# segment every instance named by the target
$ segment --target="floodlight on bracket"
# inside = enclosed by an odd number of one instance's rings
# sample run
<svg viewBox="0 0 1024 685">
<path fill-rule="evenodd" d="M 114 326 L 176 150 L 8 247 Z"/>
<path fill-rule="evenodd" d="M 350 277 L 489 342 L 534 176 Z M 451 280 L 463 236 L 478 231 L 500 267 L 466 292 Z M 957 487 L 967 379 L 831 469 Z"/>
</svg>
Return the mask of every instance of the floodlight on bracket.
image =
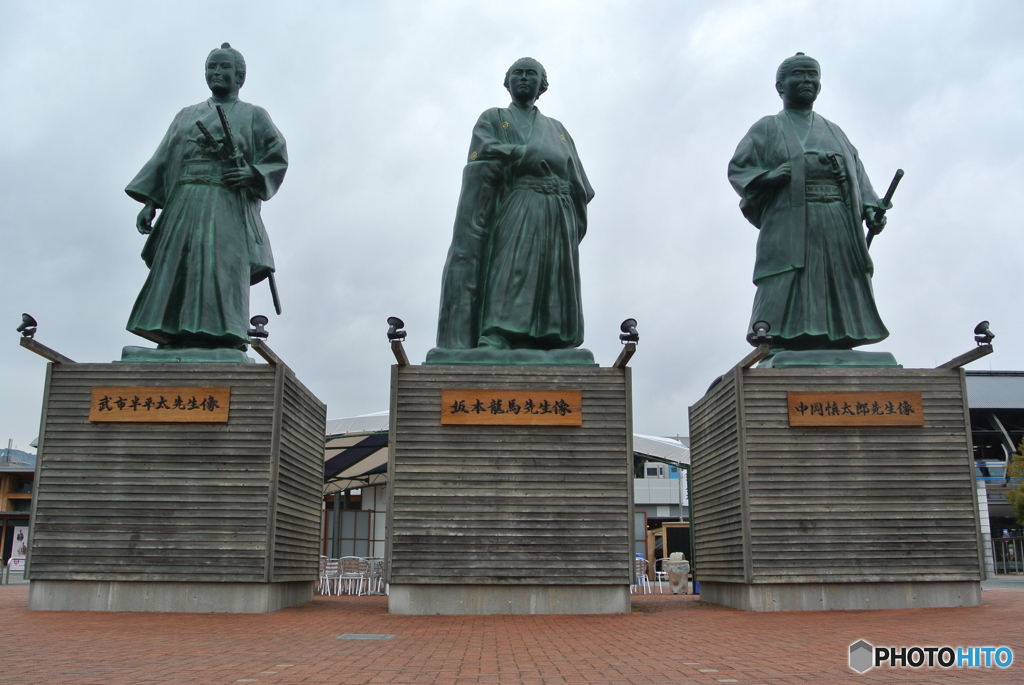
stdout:
<svg viewBox="0 0 1024 685">
<path fill-rule="evenodd" d="M 16 330 L 26 338 L 34 338 L 38 325 L 37 321 L 28 313 L 22 313 L 22 322 Z"/>
<path fill-rule="evenodd" d="M 768 344 L 772 342 L 773 338 L 768 334 L 771 329 L 771 326 L 769 322 L 763 320 L 759 320 L 752 325 L 752 330 L 754 334 L 753 341 L 757 343 L 757 345 Z"/>
<path fill-rule="evenodd" d="M 392 351 L 399 366 L 409 366 L 409 361 L 404 349 L 403 342 L 407 336 L 407 332 L 403 330 L 405 325 L 402 319 L 392 316 L 387 319 L 388 326 L 387 337 L 391 345 Z"/>
<path fill-rule="evenodd" d="M 265 340 L 269 337 L 269 333 L 265 330 L 265 326 L 269 323 L 269 318 L 264 315 L 255 315 L 250 320 L 250 324 L 254 327 L 248 330 L 248 334 L 250 338 L 257 338 Z"/>
<path fill-rule="evenodd" d="M 975 340 L 978 346 L 986 345 L 990 345 L 995 336 L 990 330 L 989 325 L 990 327 L 989 321 L 982 321 L 974 328 Z"/>
<path fill-rule="evenodd" d="M 619 336 L 620 341 L 624 347 L 613 364 L 613 368 L 625 368 L 631 358 L 635 353 L 639 338 L 636 319 L 629 318 L 620 323 L 620 331 L 622 332 Z"/>
<path fill-rule="evenodd" d="M 19 339 L 20 345 L 56 364 L 65 363 L 75 363 L 73 360 L 50 348 L 38 342 L 34 338 L 38 325 L 37 321 L 29 313 L 22 313 L 22 323 L 15 329 L 23 336 Z"/>
<path fill-rule="evenodd" d="M 974 339 L 976 343 L 976 347 L 937 367 L 941 369 L 958 369 L 982 357 L 992 353 L 994 350 L 992 342 L 995 336 L 991 331 L 989 327 L 989 321 L 981 321 L 974 329 Z"/>
</svg>

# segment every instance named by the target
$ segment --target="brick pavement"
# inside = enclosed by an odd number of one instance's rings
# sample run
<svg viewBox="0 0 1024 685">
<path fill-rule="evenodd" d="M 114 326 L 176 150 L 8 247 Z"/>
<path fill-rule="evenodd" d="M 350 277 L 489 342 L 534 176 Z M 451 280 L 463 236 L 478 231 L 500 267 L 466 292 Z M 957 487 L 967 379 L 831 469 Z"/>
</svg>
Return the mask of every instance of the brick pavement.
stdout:
<svg viewBox="0 0 1024 685">
<path fill-rule="evenodd" d="M 320 598 L 309 604 L 265 615 L 89 613 L 28 612 L 26 586 L 0 586 L 0 634 L 4 635 L 0 671 L 0 683 L 97 684 L 201 683 L 312 684 L 421 683 L 456 685 L 483 683 L 639 685 L 653 683 L 745 684 L 844 683 L 883 681 L 1021 683 L 1024 677 L 1024 593 L 1020 588 L 994 588 L 984 592 L 984 606 L 968 608 L 878 611 L 751 613 L 699 603 L 693 596 L 651 595 L 636 597 L 632 615 L 550 616 L 389 616 L 382 597 Z M 1016 662 L 1008 669 L 874 669 L 860 676 L 847 668 L 848 645 L 860 638 L 877 645 L 1011 646 Z M 340 634 L 393 634 L 393 640 L 340 640 Z"/>
</svg>

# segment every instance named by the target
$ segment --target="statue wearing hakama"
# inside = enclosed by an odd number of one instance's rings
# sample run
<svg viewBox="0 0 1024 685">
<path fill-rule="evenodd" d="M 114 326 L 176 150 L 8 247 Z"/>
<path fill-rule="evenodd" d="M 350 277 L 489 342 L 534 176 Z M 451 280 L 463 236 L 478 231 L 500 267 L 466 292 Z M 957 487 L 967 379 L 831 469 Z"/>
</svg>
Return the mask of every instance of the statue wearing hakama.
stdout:
<svg viewBox="0 0 1024 685">
<path fill-rule="evenodd" d="M 506 82 L 514 101 L 506 108 L 493 108 L 483 113 L 476 124 L 463 179 L 452 242 L 443 276 L 437 343 L 440 349 L 553 350 L 579 347 L 584 338 L 578 245 L 587 231 L 587 204 L 594 194 L 579 159 L 574 142 L 562 124 L 541 114 L 533 103 L 546 83 L 541 65 L 527 58 L 510 67 Z"/>
<path fill-rule="evenodd" d="M 127 194 L 146 205 L 139 217 L 139 231 L 149 234 L 141 256 L 151 271 L 133 307 L 127 330 L 158 343 L 161 348 L 244 348 L 248 342 L 249 288 L 274 272 L 274 263 L 267 234 L 260 216 L 260 204 L 275 194 L 288 168 L 285 140 L 262 108 L 237 100 L 237 89 L 244 76 L 244 61 L 239 72 L 236 64 L 242 57 L 228 47 L 211 53 L 211 65 L 225 62 L 224 73 L 212 77 L 211 86 L 215 96 L 205 102 L 185 108 L 177 115 L 153 157 L 126 188 Z M 230 160 L 205 137 L 195 122 L 201 122 L 216 139 L 227 140 L 215 106 L 221 105 L 228 120 L 237 157 Z M 223 87 L 223 77 L 233 70 L 238 78 L 234 89 Z M 149 222 L 156 208 L 163 211 L 150 229 Z"/>
<path fill-rule="evenodd" d="M 873 268 L 862 225 L 881 229 L 885 219 L 875 225 L 873 215 L 882 206 L 870 183 L 855 148 L 837 125 L 814 113 L 811 106 L 820 88 L 817 62 L 802 55 L 782 63 L 777 86 L 786 106 L 781 113 L 758 120 L 739 144 L 729 166 L 729 180 L 741 198 L 740 207 L 745 217 L 760 230 L 753 280 L 757 288 L 750 322 L 768 321 L 774 347 L 791 350 L 847 349 L 880 341 L 889 336 L 875 305 L 871 279 Z M 748 339 L 756 345 L 753 332 L 748 327 Z"/>
</svg>

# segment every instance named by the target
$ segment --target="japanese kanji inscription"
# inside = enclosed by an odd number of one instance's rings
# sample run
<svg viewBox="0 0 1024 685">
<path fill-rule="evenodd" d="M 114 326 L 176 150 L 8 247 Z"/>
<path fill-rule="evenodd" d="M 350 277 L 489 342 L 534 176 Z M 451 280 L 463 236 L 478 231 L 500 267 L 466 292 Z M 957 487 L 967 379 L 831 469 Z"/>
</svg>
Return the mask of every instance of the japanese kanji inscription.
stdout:
<svg viewBox="0 0 1024 685">
<path fill-rule="evenodd" d="M 89 418 L 90 422 L 179 422 L 183 423 L 210 422 L 228 422 L 230 402 L 230 387 L 110 386 L 93 386 L 92 391 Z"/>
<path fill-rule="evenodd" d="M 829 426 L 924 426 L 924 414 L 921 391 L 893 391 L 871 392 L 787 392 L 789 425 L 802 427 Z"/>
<path fill-rule="evenodd" d="M 441 401 L 441 424 L 446 425 L 545 425 L 582 426 L 582 399 L 580 390 L 550 391 L 546 390 L 443 389 Z"/>
</svg>

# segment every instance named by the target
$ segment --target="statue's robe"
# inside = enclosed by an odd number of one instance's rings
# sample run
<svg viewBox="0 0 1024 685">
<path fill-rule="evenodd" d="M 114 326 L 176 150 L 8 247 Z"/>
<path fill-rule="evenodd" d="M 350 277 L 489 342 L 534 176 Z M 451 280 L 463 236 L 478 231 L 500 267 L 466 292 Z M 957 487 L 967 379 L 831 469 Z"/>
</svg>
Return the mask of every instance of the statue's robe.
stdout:
<svg viewBox="0 0 1024 685">
<path fill-rule="evenodd" d="M 507 108 L 493 108 L 483 113 L 475 126 L 463 180 L 451 244 L 443 276 L 437 342 L 438 348 L 465 349 L 486 346 L 532 349 L 576 348 L 583 342 L 584 328 L 580 290 L 578 245 L 587 230 L 587 204 L 594 194 L 581 164 L 573 140 L 560 122 L 542 115 L 536 108 L 526 113 L 513 103 Z"/>
<path fill-rule="evenodd" d="M 756 122 L 739 144 L 729 166 L 729 180 L 741 198 L 740 207 L 745 217 L 760 230 L 753 280 L 757 288 L 750 323 L 768 321 L 774 345 L 786 349 L 846 349 L 883 340 L 889 335 L 876 309 L 871 282 L 873 267 L 862 226 L 866 214 L 880 203 L 865 173 L 857 152 L 839 127 L 817 114 L 784 111 Z M 772 188 L 762 188 L 758 182 L 787 161 L 793 169 L 789 183 Z M 755 343 L 749 326 L 748 339 Z"/>
<path fill-rule="evenodd" d="M 216 139 L 225 137 L 213 100 L 207 101 L 179 111 L 153 157 L 125 189 L 129 196 L 141 202 L 151 202 L 162 210 L 141 252 L 150 272 L 130 315 L 127 330 L 165 346 L 239 347 L 248 342 L 249 287 L 274 272 L 274 263 L 267 234 L 260 215 L 261 202 L 275 195 L 287 171 L 286 142 L 264 109 L 241 101 L 223 104 L 237 148 L 258 177 L 255 185 L 238 190 L 226 187 L 221 174 L 232 165 L 213 152 L 195 123 L 201 120 Z"/>
</svg>

